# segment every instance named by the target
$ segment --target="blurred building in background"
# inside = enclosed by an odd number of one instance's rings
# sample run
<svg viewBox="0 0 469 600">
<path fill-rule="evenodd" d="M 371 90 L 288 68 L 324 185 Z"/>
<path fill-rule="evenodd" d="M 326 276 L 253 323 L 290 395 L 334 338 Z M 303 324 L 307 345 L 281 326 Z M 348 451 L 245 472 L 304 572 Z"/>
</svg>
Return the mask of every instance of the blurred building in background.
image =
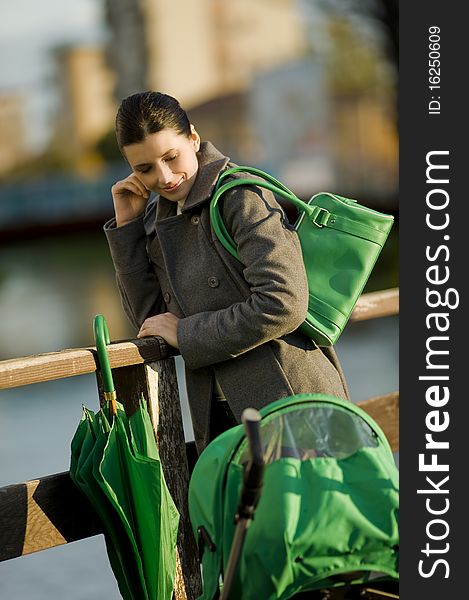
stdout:
<svg viewBox="0 0 469 600">
<path fill-rule="evenodd" d="M 108 58 L 116 74 L 115 96 L 117 101 L 134 92 L 149 89 L 164 91 L 178 98 L 204 138 L 210 139 L 234 160 L 257 165 L 273 172 L 301 195 L 308 196 L 321 189 L 333 189 L 379 204 L 395 204 L 397 189 L 397 135 L 392 95 L 393 81 L 382 67 L 383 58 L 344 20 L 336 17 L 306 18 L 305 4 L 295 0 L 239 0 L 233 3 L 222 0 L 175 0 L 170 3 L 160 0 L 106 0 L 109 33 Z"/>
<path fill-rule="evenodd" d="M 256 165 L 279 177 L 298 194 L 304 196 L 318 186 L 326 189 L 333 184 L 333 159 L 330 152 L 328 136 L 329 110 L 324 68 L 320 61 L 312 57 L 303 57 L 264 71 L 260 71 L 251 83 L 245 90 L 223 95 L 195 106 L 188 111 L 189 116 L 204 137 L 211 140 L 236 162 Z"/>
<path fill-rule="evenodd" d="M 148 56 L 144 17 L 141 1 L 129 0 L 104 0 L 106 24 L 110 35 L 109 42 L 106 49 L 108 64 L 116 75 L 115 85 L 113 90 L 115 98 L 120 100 L 130 94 L 146 88 Z"/>
<path fill-rule="evenodd" d="M 54 52 L 56 64 L 56 81 L 58 96 L 58 111 L 54 120 L 52 143 L 65 154 L 84 163 L 85 167 L 92 168 L 93 151 L 97 141 L 112 127 L 115 115 L 116 105 L 113 96 L 115 77 L 107 64 L 104 47 L 71 45 L 56 48 Z"/>
<path fill-rule="evenodd" d="M 25 98 L 22 92 L 18 91 L 2 91 L 0 97 L 0 175 L 7 172 L 23 162 L 29 155 L 29 152 L 26 135 L 26 113 Z"/>
<path fill-rule="evenodd" d="M 13 181 L 0 190 L 5 199 L 0 206 L 0 222 L 12 227 L 20 214 L 27 215 L 32 195 L 39 197 L 44 220 L 54 214 L 54 223 L 84 221 L 83 210 L 97 219 L 109 211 L 109 187 L 129 169 L 118 152 L 113 126 L 117 104 L 128 94 L 147 89 L 161 90 L 177 97 L 204 139 L 209 139 L 236 162 L 257 166 L 271 172 L 304 199 L 321 190 L 335 191 L 381 209 L 397 210 L 398 169 L 396 87 L 396 70 L 385 50 L 385 36 L 377 21 L 367 19 L 355 8 L 354 18 L 349 18 L 350 9 L 325 10 L 326 3 L 315 0 L 174 0 L 102 0 L 105 36 L 95 45 L 70 43 L 52 49 L 55 77 L 48 85 L 56 90 L 55 112 L 50 115 L 51 132 L 49 145 L 41 155 L 31 159 L 24 144 L 24 104 L 20 91 L 0 96 L 0 171 Z M 32 175 L 43 178 L 41 184 L 28 182 Z"/>
<path fill-rule="evenodd" d="M 283 66 L 262 74 L 257 78 L 252 88 L 250 107 L 250 123 L 258 143 L 259 157 L 266 169 L 272 171 L 300 196 L 309 197 L 316 191 L 335 188 L 335 167 L 330 136 L 331 130 L 331 97 L 324 63 L 319 56 L 311 55 Z"/>
<path fill-rule="evenodd" d="M 223 0 L 199 0 L 195 2 L 184 0 L 141 0 L 106 0 L 106 13 L 111 35 L 108 50 L 110 63 L 117 72 L 116 98 L 120 100 L 129 94 L 146 89 L 160 90 L 177 97 L 187 108 L 221 95 L 247 89 L 259 71 L 272 68 L 304 53 L 306 45 L 305 31 L 296 0 L 238 0 L 234 3 Z"/>
</svg>

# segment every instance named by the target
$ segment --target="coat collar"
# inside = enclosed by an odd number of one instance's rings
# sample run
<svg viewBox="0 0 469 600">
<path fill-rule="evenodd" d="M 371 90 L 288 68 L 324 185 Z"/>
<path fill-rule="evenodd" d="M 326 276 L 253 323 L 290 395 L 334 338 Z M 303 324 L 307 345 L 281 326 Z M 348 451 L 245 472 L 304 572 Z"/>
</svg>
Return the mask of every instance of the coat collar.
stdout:
<svg viewBox="0 0 469 600">
<path fill-rule="evenodd" d="M 187 212 L 206 202 L 209 197 L 218 178 L 220 171 L 224 169 L 229 162 L 229 157 L 224 156 L 211 142 L 207 141 L 201 143 L 200 149 L 197 153 L 199 167 L 196 178 L 189 194 L 182 208 L 182 213 Z M 168 200 L 162 197 L 157 197 L 157 219 L 165 218 L 176 214 L 176 203 Z"/>
</svg>

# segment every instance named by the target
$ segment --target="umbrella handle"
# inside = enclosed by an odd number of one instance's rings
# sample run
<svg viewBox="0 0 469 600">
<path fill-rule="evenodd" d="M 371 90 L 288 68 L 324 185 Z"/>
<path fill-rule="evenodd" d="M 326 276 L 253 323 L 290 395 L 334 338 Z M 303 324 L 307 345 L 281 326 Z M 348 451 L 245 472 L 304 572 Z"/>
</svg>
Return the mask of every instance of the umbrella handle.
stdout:
<svg viewBox="0 0 469 600">
<path fill-rule="evenodd" d="M 116 414 L 116 394 L 107 350 L 107 346 L 110 342 L 109 334 L 106 322 L 103 315 L 99 314 L 95 316 L 94 323 L 94 333 L 99 365 L 103 379 L 105 400 L 110 401 L 111 410 L 112 414 Z"/>
</svg>

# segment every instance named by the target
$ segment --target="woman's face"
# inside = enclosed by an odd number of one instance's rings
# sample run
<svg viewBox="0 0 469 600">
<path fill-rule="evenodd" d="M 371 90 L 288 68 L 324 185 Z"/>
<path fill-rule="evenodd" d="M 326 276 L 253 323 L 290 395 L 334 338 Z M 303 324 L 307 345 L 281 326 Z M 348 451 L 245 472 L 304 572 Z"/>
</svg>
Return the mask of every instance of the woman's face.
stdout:
<svg viewBox="0 0 469 600">
<path fill-rule="evenodd" d="M 181 201 L 187 197 L 195 180 L 198 169 L 198 162 L 196 154 L 200 146 L 200 137 L 192 125 L 190 137 L 178 133 L 173 129 L 168 128 L 156 133 L 150 134 L 141 142 L 125 146 L 124 151 L 126 157 L 135 174 L 149 190 L 153 191 L 171 201 Z"/>
</svg>

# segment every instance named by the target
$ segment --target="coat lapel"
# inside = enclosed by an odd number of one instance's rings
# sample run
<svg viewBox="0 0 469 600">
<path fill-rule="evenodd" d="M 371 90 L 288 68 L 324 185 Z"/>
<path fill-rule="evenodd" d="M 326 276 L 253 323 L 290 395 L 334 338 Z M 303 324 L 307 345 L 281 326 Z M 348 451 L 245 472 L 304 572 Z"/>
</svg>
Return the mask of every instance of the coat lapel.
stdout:
<svg viewBox="0 0 469 600">
<path fill-rule="evenodd" d="M 200 150 L 198 153 L 199 169 L 195 182 L 182 208 L 182 212 L 190 211 L 199 205 L 205 202 L 209 198 L 218 178 L 220 171 L 225 168 L 229 161 L 229 158 L 225 156 L 215 148 L 211 142 L 202 142 Z"/>
</svg>

